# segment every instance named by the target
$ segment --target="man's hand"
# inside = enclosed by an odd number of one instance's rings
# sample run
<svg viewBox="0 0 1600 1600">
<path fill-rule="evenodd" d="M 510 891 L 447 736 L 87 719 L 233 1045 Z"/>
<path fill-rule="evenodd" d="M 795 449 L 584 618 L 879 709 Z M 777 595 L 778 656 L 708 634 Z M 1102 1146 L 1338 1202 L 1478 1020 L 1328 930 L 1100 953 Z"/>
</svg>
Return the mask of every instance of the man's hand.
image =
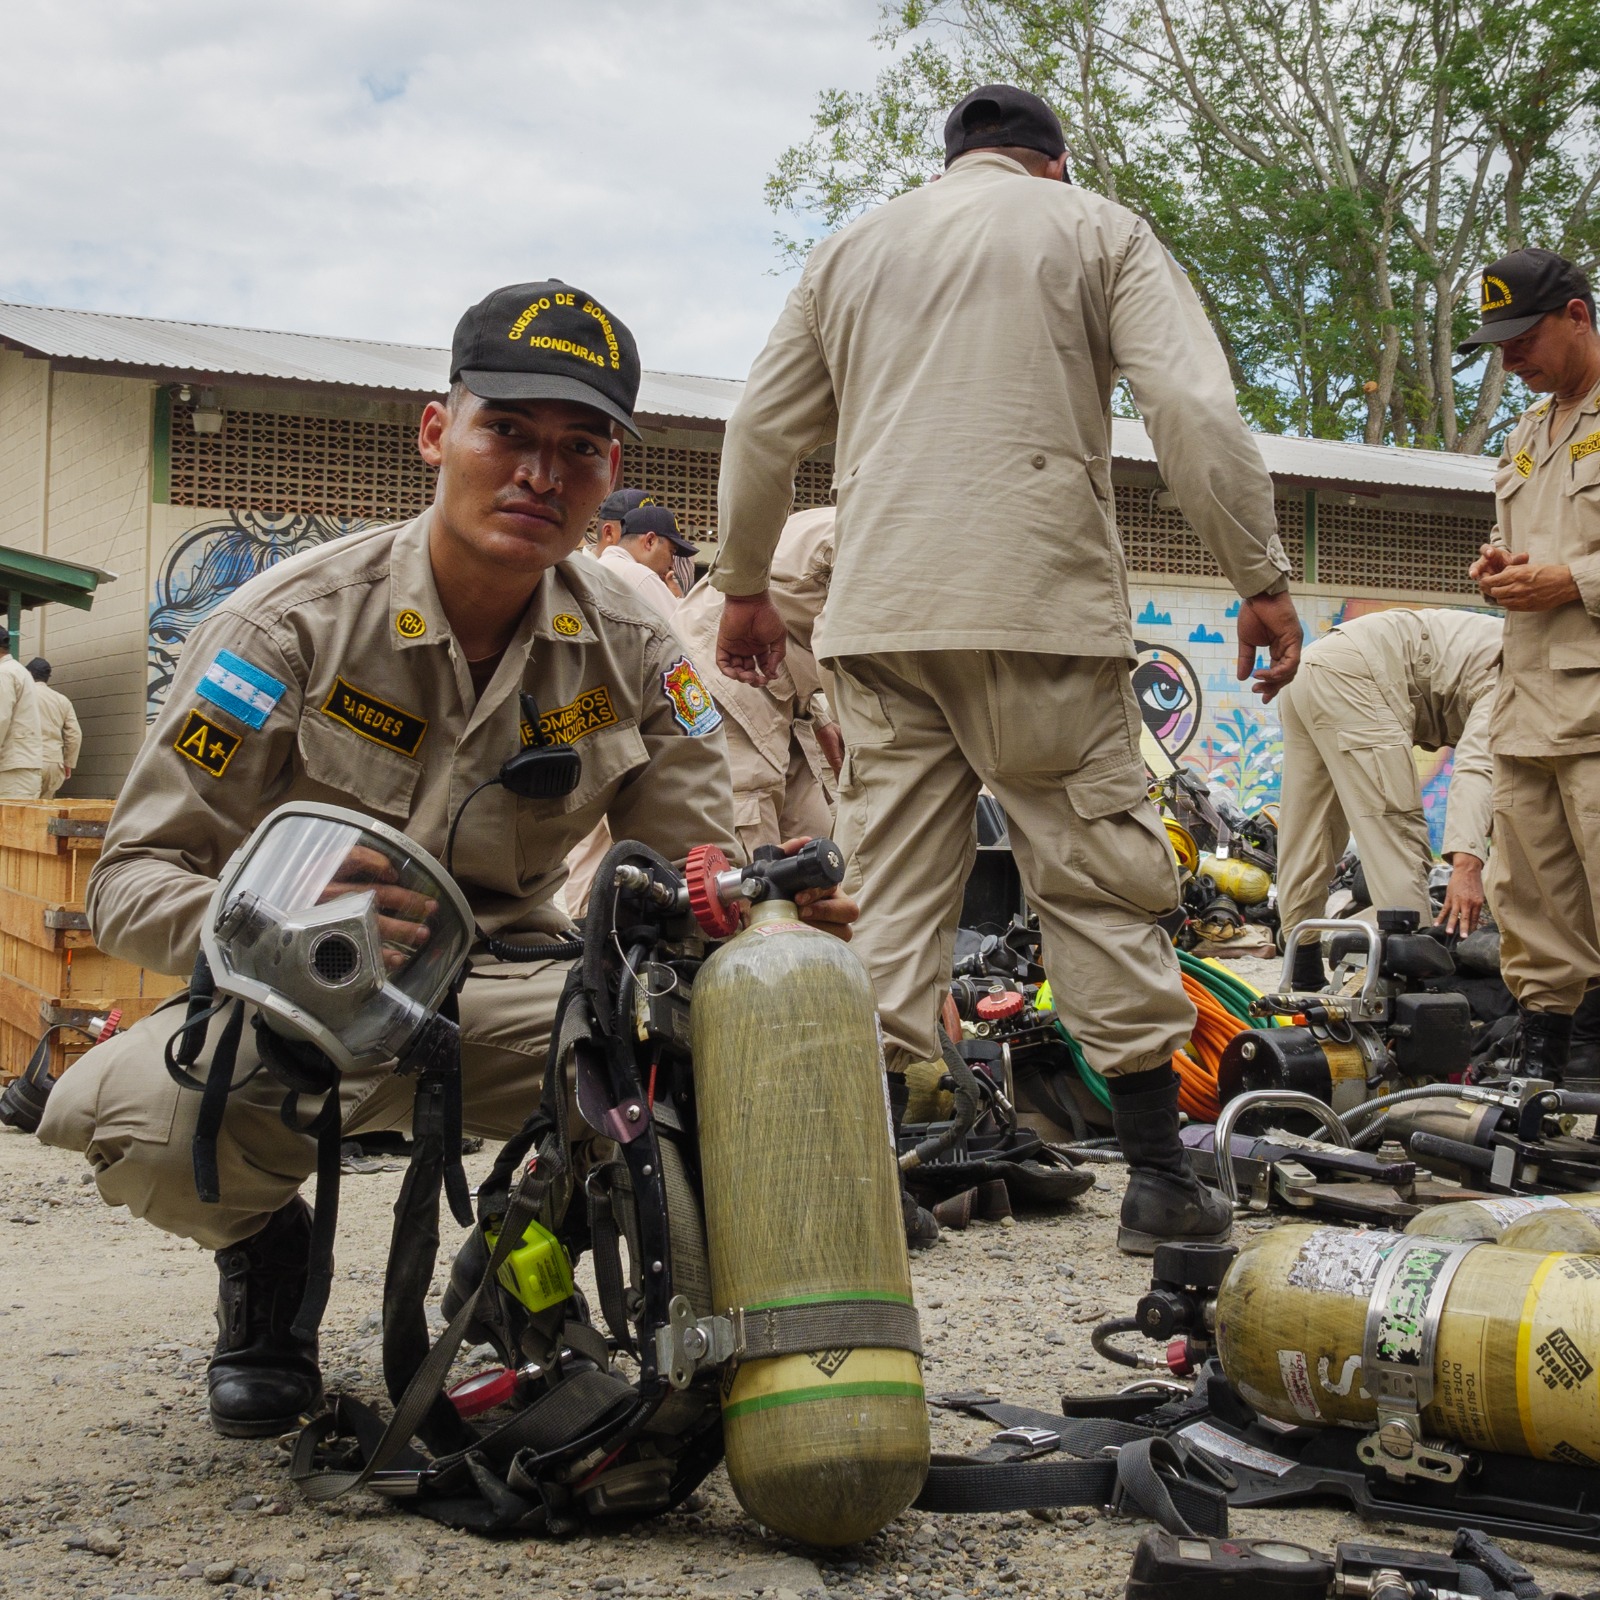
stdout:
<svg viewBox="0 0 1600 1600">
<path fill-rule="evenodd" d="M 837 886 L 804 890 L 795 897 L 801 920 L 846 942 L 852 938 L 851 926 L 860 916 L 859 904 Z M 810 835 L 782 842 L 781 847 L 786 855 L 795 855 L 810 839 Z"/>
<path fill-rule="evenodd" d="M 1484 579 L 1502 571 L 1511 557 L 1509 553 L 1504 547 L 1484 543 L 1480 547 L 1479 558 L 1469 566 L 1469 577 L 1481 586 Z"/>
<path fill-rule="evenodd" d="M 326 885 L 318 896 L 319 903 L 327 903 L 347 894 L 372 893 L 386 966 L 391 972 L 402 968 L 429 941 L 431 918 L 438 913 L 438 903 L 400 885 L 398 870 L 392 862 L 375 850 L 362 846 L 352 848 L 339 867 L 337 876 Z"/>
<path fill-rule="evenodd" d="M 761 687 L 775 676 L 786 654 L 787 630 L 767 590 L 758 594 L 726 597 L 716 645 L 716 663 L 719 670 L 730 678 Z"/>
<path fill-rule="evenodd" d="M 1241 682 L 1251 677 L 1257 649 L 1265 646 L 1270 652 L 1270 666 L 1254 672 L 1254 691 L 1267 704 L 1291 681 L 1297 672 L 1301 651 L 1302 631 L 1290 593 L 1286 590 L 1276 594 L 1263 593 L 1241 600 L 1237 623 L 1238 651 L 1236 675 Z"/>
<path fill-rule="evenodd" d="M 1508 555 L 1496 549 L 1491 553 L 1500 560 L 1490 564 L 1488 547 L 1484 547 L 1486 555 L 1469 570 L 1477 580 L 1483 598 L 1510 611 L 1541 612 L 1580 602 L 1582 598 L 1569 566 L 1562 564 L 1531 564 L 1527 552 Z"/>
<path fill-rule="evenodd" d="M 813 729 L 819 748 L 834 774 L 838 776 L 842 769 L 844 753 L 844 743 L 841 730 L 837 724 L 814 723 Z"/>
<path fill-rule="evenodd" d="M 1485 901 L 1481 859 L 1467 852 L 1456 852 L 1452 857 L 1452 870 L 1443 907 L 1435 925 L 1443 927 L 1447 933 L 1458 933 L 1463 937 L 1475 931 L 1480 922 Z"/>
</svg>

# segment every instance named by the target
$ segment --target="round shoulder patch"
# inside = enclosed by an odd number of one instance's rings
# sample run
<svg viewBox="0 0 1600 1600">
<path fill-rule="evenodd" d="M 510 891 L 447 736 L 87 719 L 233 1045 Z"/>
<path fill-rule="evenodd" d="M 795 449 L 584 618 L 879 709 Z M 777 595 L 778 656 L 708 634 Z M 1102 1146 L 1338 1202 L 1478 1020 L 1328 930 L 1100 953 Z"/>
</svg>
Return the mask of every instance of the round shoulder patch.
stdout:
<svg viewBox="0 0 1600 1600">
<path fill-rule="evenodd" d="M 581 618 L 568 612 L 553 616 L 552 623 L 553 630 L 560 635 L 570 637 L 580 634 L 583 630 L 584 625 Z"/>
<path fill-rule="evenodd" d="M 426 631 L 426 621 L 420 613 L 410 608 L 399 613 L 395 620 L 396 631 L 402 638 L 413 639 L 423 636 Z"/>
</svg>

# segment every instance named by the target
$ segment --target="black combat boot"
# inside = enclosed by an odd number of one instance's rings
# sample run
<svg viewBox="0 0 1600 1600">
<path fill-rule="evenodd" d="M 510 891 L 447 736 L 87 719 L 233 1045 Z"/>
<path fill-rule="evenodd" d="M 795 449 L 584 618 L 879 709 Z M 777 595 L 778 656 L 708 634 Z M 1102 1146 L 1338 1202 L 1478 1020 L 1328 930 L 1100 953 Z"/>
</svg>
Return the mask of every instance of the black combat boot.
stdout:
<svg viewBox="0 0 1600 1600">
<path fill-rule="evenodd" d="M 911 1251 L 927 1249 L 939 1240 L 941 1233 L 940 1225 L 932 1212 L 921 1206 L 907 1188 L 902 1177 L 901 1182 L 902 1213 L 907 1246 Z M 892 1127 L 897 1139 L 907 1110 L 910 1089 L 904 1073 L 887 1073 L 887 1081 Z"/>
<path fill-rule="evenodd" d="M 1310 941 L 1299 943 L 1295 949 L 1291 974 L 1293 990 L 1298 993 L 1313 993 L 1322 991 L 1326 987 L 1327 979 L 1323 963 L 1320 936 Z"/>
<path fill-rule="evenodd" d="M 220 1335 L 207 1375 L 211 1424 L 218 1433 L 232 1437 L 266 1437 L 288 1432 L 323 1394 L 315 1339 L 298 1339 L 291 1330 L 306 1284 L 312 1213 L 298 1196 L 274 1215 L 256 1235 L 216 1254 L 220 1280 L 217 1314 Z"/>
<path fill-rule="evenodd" d="M 1571 1015 L 1534 1011 L 1519 1007 L 1521 1030 L 1521 1042 L 1515 1069 L 1518 1077 L 1544 1079 L 1559 1087 L 1565 1079 L 1574 1020 Z"/>
<path fill-rule="evenodd" d="M 1600 1091 L 1600 987 L 1588 991 L 1573 1017 L 1565 1074 L 1566 1088 L 1581 1088 L 1586 1092 Z"/>
<path fill-rule="evenodd" d="M 1114 1130 L 1129 1167 L 1129 1179 L 1121 1209 L 1117 1245 L 1125 1253 L 1150 1256 L 1160 1242 L 1223 1243 L 1229 1236 L 1232 1212 L 1226 1202 L 1200 1182 L 1179 1139 L 1178 1076 L 1165 1066 L 1145 1072 L 1108 1078 Z"/>
</svg>

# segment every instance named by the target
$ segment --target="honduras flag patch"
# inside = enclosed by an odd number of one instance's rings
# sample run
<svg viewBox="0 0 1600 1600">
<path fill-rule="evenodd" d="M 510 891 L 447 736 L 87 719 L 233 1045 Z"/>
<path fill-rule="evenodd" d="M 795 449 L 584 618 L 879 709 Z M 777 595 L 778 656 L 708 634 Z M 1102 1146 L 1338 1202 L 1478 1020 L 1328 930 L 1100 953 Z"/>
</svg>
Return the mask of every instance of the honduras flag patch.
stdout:
<svg viewBox="0 0 1600 1600">
<path fill-rule="evenodd" d="M 198 695 L 226 712 L 251 729 L 260 730 L 286 690 L 286 685 L 257 667 L 224 649 L 208 667 L 197 689 Z"/>
</svg>

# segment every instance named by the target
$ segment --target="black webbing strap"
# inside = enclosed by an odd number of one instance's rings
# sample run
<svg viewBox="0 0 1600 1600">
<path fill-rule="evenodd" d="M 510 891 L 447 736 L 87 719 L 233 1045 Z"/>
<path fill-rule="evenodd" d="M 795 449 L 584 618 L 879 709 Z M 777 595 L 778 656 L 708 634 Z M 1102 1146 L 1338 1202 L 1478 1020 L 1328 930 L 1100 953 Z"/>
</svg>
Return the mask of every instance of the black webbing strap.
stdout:
<svg viewBox="0 0 1600 1600">
<path fill-rule="evenodd" d="M 864 1299 L 851 1299 L 752 1309 L 743 1307 L 735 1312 L 735 1354 L 742 1359 L 757 1359 L 847 1348 L 880 1348 L 904 1350 L 922 1356 L 923 1350 L 916 1307 L 898 1302 Z"/>
<path fill-rule="evenodd" d="M 217 1203 L 221 1200 L 217 1146 L 228 1098 L 234 1087 L 233 1078 L 244 1021 L 244 1001 L 234 1000 L 212 1058 L 201 1095 L 192 1147 L 193 1167 L 198 1198 L 204 1203 Z"/>
</svg>

